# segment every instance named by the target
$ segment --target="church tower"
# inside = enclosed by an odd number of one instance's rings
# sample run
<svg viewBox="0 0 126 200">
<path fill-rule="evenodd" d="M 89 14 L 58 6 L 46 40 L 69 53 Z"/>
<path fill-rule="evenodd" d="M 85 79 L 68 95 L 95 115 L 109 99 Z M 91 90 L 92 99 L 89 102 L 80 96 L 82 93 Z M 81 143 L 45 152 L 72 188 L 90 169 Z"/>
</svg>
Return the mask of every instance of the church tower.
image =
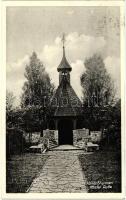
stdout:
<svg viewBox="0 0 126 200">
<path fill-rule="evenodd" d="M 72 69 L 67 60 L 65 54 L 65 46 L 64 45 L 65 41 L 65 37 L 64 34 L 62 39 L 63 43 L 63 56 L 61 61 L 57 69 L 57 70 L 59 73 L 59 84 L 60 86 L 61 82 L 65 82 L 66 80 L 70 85 L 70 73 Z"/>
</svg>

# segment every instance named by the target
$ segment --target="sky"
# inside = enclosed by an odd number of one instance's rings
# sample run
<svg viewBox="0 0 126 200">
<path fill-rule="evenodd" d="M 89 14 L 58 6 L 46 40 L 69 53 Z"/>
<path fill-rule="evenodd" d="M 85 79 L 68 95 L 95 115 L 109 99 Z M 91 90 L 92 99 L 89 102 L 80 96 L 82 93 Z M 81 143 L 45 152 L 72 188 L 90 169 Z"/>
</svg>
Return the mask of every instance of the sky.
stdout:
<svg viewBox="0 0 126 200">
<path fill-rule="evenodd" d="M 87 7 L 48 7 L 21 7 L 18 6 L 14 7 L 8 7 L 6 14 L 6 42 L 7 74 L 7 89 L 13 92 L 16 97 L 16 105 L 19 105 L 23 85 L 25 81 L 24 73 L 26 64 L 29 64 L 29 58 L 34 50 L 43 63 L 52 80 L 56 87 L 58 86 L 58 81 L 59 75 L 57 71 L 57 68 L 62 58 L 62 41 L 61 43 L 62 34 L 65 33 L 66 37 L 66 42 L 65 46 L 67 59 L 72 68 L 71 77 L 71 84 L 79 97 L 81 98 L 82 94 L 82 89 L 80 83 L 80 76 L 85 70 L 84 62 L 86 58 L 91 57 L 93 54 L 98 53 L 102 56 L 107 70 L 111 76 L 115 84 L 116 90 L 116 96 L 120 98 L 120 38 L 119 7 Z"/>
</svg>

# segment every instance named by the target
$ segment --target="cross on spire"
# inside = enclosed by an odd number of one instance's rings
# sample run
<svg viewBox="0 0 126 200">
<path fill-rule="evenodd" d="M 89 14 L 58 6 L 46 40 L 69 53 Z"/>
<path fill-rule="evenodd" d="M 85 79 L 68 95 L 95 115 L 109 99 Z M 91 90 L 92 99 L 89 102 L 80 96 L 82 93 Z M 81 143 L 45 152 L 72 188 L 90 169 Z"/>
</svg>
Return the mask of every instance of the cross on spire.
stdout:
<svg viewBox="0 0 126 200">
<path fill-rule="evenodd" d="M 64 47 L 64 45 L 66 41 L 64 32 L 62 38 L 63 45 L 63 49 Z"/>
</svg>

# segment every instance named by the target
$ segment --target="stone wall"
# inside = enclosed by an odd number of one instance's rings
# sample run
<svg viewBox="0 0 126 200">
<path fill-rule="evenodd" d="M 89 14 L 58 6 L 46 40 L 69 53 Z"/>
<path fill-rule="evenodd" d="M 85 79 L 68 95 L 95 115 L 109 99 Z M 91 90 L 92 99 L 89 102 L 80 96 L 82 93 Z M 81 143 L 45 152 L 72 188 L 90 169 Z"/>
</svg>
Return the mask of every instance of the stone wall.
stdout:
<svg viewBox="0 0 126 200">
<path fill-rule="evenodd" d="M 56 145 L 58 145 L 58 130 L 53 130 L 45 129 L 47 130 L 43 130 L 43 137 L 47 139 L 51 142 L 52 142 Z"/>
<path fill-rule="evenodd" d="M 101 141 L 102 137 L 102 132 L 100 131 L 91 131 L 89 136 L 89 129 L 86 129 L 84 128 L 82 129 L 73 130 L 73 145 L 77 147 L 84 148 L 87 143 L 87 142 L 98 143 Z"/>
<path fill-rule="evenodd" d="M 99 143 L 101 141 L 102 137 L 102 132 L 100 131 L 91 131 L 90 133 L 91 141 L 94 143 Z"/>
<path fill-rule="evenodd" d="M 53 140 L 58 144 L 58 130 L 53 130 L 45 129 L 47 130 L 43 130 L 43 137 L 47 137 L 48 139 Z"/>
<path fill-rule="evenodd" d="M 30 133 L 30 139 L 29 137 L 29 133 L 25 132 L 23 135 L 23 136 L 25 139 L 26 143 L 29 143 L 30 142 L 31 144 L 35 144 L 39 142 L 40 137 L 41 133 L 40 132 L 36 132 Z M 30 140 L 30 141 L 29 141 L 29 140 Z"/>
<path fill-rule="evenodd" d="M 84 129 L 79 129 L 73 130 L 73 145 L 77 147 L 84 148 L 86 144 L 90 139 L 89 133 L 89 129 L 82 128 Z"/>
<path fill-rule="evenodd" d="M 58 146 L 58 130 L 55 130 L 54 134 L 55 140 Z"/>
</svg>

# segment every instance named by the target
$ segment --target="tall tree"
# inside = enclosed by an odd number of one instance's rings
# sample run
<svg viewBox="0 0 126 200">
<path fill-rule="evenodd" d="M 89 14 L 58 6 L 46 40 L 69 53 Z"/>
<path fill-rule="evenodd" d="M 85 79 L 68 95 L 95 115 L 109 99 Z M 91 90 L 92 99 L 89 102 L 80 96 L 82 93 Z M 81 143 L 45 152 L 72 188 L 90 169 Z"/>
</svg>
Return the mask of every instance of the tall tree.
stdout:
<svg viewBox="0 0 126 200">
<path fill-rule="evenodd" d="M 33 52 L 31 58 L 30 56 L 30 60 L 29 65 L 26 66 L 25 71 L 26 82 L 24 84 L 23 88 L 23 92 L 21 100 L 21 106 L 24 111 L 23 113 L 24 129 L 29 132 L 37 131 L 41 131 L 46 128 L 47 124 L 47 120 L 50 114 L 51 110 L 50 104 L 49 103 L 54 91 L 54 85 L 52 84 L 49 76 L 45 69 L 45 68 L 35 52 Z"/>
<path fill-rule="evenodd" d="M 36 53 L 34 52 L 33 52 L 31 57 L 30 58 L 29 66 L 28 64 L 25 69 L 25 74 L 24 74 L 27 80 L 26 81 L 24 84 L 23 89 L 23 93 L 22 97 L 21 102 L 22 107 L 26 107 L 29 105 L 33 106 L 34 105 L 43 106 L 47 101 L 52 95 L 54 90 L 54 86 L 51 82 L 50 78 L 44 67 L 42 63 L 38 58 Z"/>
<path fill-rule="evenodd" d="M 105 67 L 102 57 L 96 54 L 91 57 L 86 59 L 84 65 L 85 65 L 86 71 L 82 74 L 80 79 L 81 81 L 81 85 L 83 89 L 83 97 L 84 111 L 85 125 L 87 125 L 87 129 L 88 128 L 92 130 L 97 130 L 104 129 L 106 122 L 106 113 L 110 106 L 112 106 L 114 101 L 114 93 L 115 95 L 114 89 L 114 85 L 112 80 Z"/>
<path fill-rule="evenodd" d="M 84 103 L 88 102 L 88 106 L 95 106 L 93 105 L 101 106 L 107 104 L 112 104 L 112 103 L 114 99 L 114 86 L 112 80 L 105 67 L 105 65 L 101 56 L 96 54 L 91 57 L 85 60 L 85 63 L 84 63 L 86 70 L 81 76 L 81 83 L 83 90 L 83 97 Z"/>
</svg>

